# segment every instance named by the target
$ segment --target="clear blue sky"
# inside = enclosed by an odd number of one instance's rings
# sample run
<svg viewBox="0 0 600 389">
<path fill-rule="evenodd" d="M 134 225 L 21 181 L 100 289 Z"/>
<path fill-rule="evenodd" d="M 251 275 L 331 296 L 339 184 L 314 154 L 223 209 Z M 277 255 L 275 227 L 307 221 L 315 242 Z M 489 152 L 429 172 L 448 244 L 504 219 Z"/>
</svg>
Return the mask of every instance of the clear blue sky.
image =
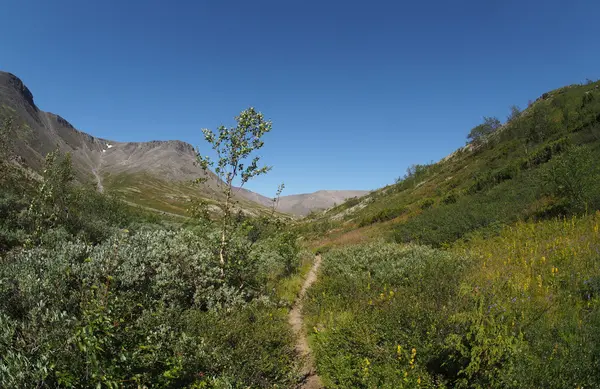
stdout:
<svg viewBox="0 0 600 389">
<path fill-rule="evenodd" d="M 3 2 L 0 11 L 0 69 L 17 74 L 29 86 L 40 109 L 60 114 L 80 129 L 97 136 L 122 141 L 180 139 L 205 149 L 200 129 L 233 124 L 233 115 L 253 105 L 273 121 L 273 132 L 267 136 L 262 159 L 275 168 L 269 175 L 247 186 L 269 196 L 283 180 L 288 194 L 327 189 L 373 189 L 390 183 L 411 164 L 438 160 L 465 143 L 466 133 L 486 115 L 507 116 L 509 104 L 525 105 L 549 89 L 600 77 L 600 1 L 483 0 L 394 1 L 152 1 L 13 0 Z"/>
</svg>

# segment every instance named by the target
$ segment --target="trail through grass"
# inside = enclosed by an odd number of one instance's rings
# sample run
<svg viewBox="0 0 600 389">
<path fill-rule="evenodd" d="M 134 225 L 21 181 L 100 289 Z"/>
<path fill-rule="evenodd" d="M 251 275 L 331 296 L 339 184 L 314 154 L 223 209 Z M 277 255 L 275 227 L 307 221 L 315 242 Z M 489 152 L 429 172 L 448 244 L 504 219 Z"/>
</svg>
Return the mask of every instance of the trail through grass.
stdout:
<svg viewBox="0 0 600 389">
<path fill-rule="evenodd" d="M 315 389 L 324 387 L 315 371 L 314 362 L 306 334 L 303 315 L 304 299 L 307 291 L 317 279 L 317 275 L 322 259 L 320 255 L 316 255 L 313 265 L 306 278 L 295 302 L 289 314 L 288 320 L 296 337 L 296 352 L 304 361 L 302 371 L 303 381 L 298 387 L 304 389 Z"/>
</svg>

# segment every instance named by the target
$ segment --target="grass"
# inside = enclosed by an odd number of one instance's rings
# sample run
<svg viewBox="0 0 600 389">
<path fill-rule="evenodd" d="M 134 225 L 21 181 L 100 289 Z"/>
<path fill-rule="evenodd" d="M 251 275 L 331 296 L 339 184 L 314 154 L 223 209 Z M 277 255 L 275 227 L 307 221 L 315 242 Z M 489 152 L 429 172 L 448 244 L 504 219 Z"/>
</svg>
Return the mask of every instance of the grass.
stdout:
<svg viewBox="0 0 600 389">
<path fill-rule="evenodd" d="M 308 251 L 301 252 L 301 261 L 297 272 L 289 277 L 282 279 L 275 283 L 274 287 L 276 296 L 287 305 L 290 306 L 294 303 L 301 289 L 305 279 L 311 268 L 314 260 L 314 255 Z"/>
<path fill-rule="evenodd" d="M 492 238 L 476 237 L 458 242 L 448 250 L 438 250 L 420 246 L 387 244 L 379 242 L 334 249 L 325 255 L 321 278 L 310 292 L 306 310 L 319 373 L 330 388 L 356 387 L 360 388 L 445 387 L 468 388 L 534 388 L 595 387 L 600 385 L 597 356 L 600 349 L 600 211 L 593 215 L 514 224 Z"/>
<path fill-rule="evenodd" d="M 203 186 L 198 186 L 188 182 L 167 182 L 147 174 L 122 174 L 108 174 L 103 177 L 106 190 L 116 194 L 121 198 L 131 203 L 147 208 L 154 209 L 160 212 L 172 213 L 184 216 L 189 216 L 187 210 L 192 200 L 202 200 L 212 207 L 211 213 L 213 217 L 218 217 L 217 208 L 222 195 L 219 191 Z M 270 214 L 271 210 L 249 200 L 239 199 L 241 208 L 257 216 Z M 277 216 L 284 216 L 278 212 Z"/>
</svg>

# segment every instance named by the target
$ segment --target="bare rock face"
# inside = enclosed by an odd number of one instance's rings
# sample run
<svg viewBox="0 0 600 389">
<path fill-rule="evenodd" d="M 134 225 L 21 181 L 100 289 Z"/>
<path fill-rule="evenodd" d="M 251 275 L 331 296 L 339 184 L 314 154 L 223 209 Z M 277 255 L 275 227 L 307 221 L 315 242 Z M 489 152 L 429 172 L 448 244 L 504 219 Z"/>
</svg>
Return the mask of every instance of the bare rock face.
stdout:
<svg viewBox="0 0 600 389">
<path fill-rule="evenodd" d="M 132 174 L 147 173 L 161 179 L 182 181 L 195 179 L 204 176 L 202 169 L 195 165 L 195 151 L 192 145 L 181 141 L 119 142 L 95 137 L 79 130 L 61 116 L 39 110 L 34 102 L 33 95 L 20 79 L 11 73 L 0 72 L 0 106 L 8 107 L 12 114 L 18 118 L 27 129 L 21 135 L 17 145 L 17 151 L 27 165 L 35 169 L 41 168 L 45 155 L 57 147 L 63 152 L 71 153 L 74 167 L 80 180 L 84 181 L 95 175 L 122 173 Z M 210 180 L 215 181 L 215 176 L 211 175 Z"/>
</svg>

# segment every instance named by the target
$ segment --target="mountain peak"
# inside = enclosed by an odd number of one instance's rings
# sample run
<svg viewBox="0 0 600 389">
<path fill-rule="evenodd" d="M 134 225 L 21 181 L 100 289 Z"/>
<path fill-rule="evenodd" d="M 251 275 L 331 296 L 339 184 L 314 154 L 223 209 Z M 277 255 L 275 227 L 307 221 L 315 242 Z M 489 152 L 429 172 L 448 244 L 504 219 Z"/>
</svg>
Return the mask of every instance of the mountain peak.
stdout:
<svg viewBox="0 0 600 389">
<path fill-rule="evenodd" d="M 0 89 L 7 89 L 11 88 L 15 91 L 27 102 L 32 106 L 36 108 L 33 97 L 32 93 L 22 81 L 20 78 L 11 73 L 0 71 Z"/>
<path fill-rule="evenodd" d="M 191 154 L 195 155 L 195 151 L 194 147 L 190 144 L 186 142 L 178 140 L 154 140 L 147 142 L 141 142 L 140 145 L 146 145 L 150 148 L 163 147 L 177 151 L 186 154 Z"/>
</svg>

